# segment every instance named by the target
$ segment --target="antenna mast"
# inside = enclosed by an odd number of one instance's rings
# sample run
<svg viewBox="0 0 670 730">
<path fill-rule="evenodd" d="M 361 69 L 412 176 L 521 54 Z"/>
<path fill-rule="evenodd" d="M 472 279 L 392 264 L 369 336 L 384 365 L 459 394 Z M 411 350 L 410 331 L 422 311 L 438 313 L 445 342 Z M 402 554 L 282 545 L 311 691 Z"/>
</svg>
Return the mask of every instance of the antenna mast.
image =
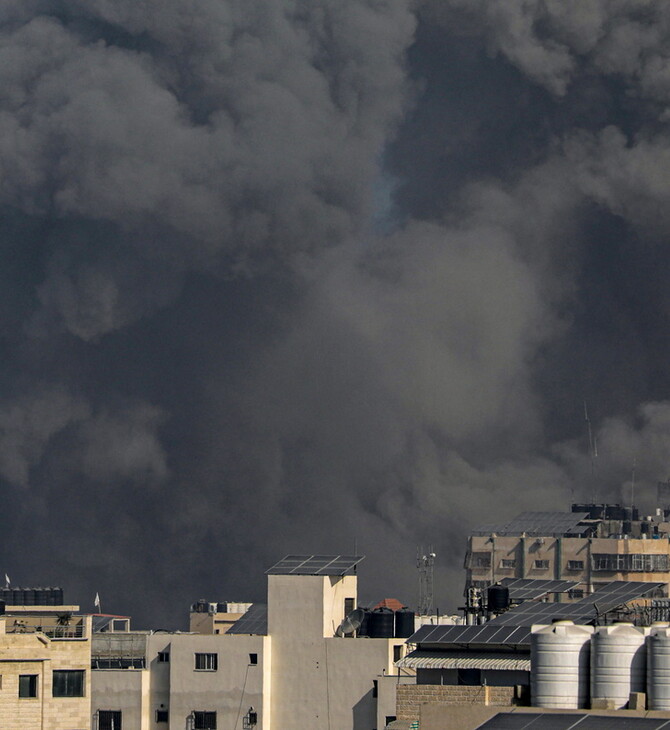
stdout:
<svg viewBox="0 0 670 730">
<path fill-rule="evenodd" d="M 586 401 L 584 401 L 584 411 L 585 421 L 587 425 L 587 429 L 589 442 L 589 449 L 591 465 L 592 486 L 591 499 L 592 503 L 596 503 L 598 497 L 597 490 L 594 494 L 593 490 L 595 487 L 595 459 L 597 456 L 597 443 L 593 435 L 591 424 L 588 414 Z"/>
<path fill-rule="evenodd" d="M 634 506 L 635 496 L 635 481 L 636 461 L 636 457 L 634 457 L 633 462 L 632 468 L 631 491 L 631 508 L 635 507 Z"/>
<path fill-rule="evenodd" d="M 428 550 L 428 553 L 423 554 L 423 547 L 417 549 L 417 567 L 419 575 L 419 598 L 418 611 L 419 615 L 428 615 L 432 613 L 433 605 L 433 568 L 436 555 L 431 545 Z"/>
</svg>

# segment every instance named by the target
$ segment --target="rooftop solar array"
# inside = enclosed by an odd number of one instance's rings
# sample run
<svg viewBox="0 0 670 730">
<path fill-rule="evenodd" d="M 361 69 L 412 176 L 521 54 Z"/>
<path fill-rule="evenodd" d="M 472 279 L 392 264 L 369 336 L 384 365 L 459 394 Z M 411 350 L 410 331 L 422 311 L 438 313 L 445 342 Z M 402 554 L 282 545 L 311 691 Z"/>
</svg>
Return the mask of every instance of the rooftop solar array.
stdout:
<svg viewBox="0 0 670 730">
<path fill-rule="evenodd" d="M 429 625 L 423 625 L 408 639 L 408 643 L 425 644 L 440 644 L 469 645 L 480 644 L 499 645 L 511 647 L 524 647 L 530 644 L 530 627 L 522 627 L 493 625 L 489 622 L 478 626 L 448 625 L 437 626 Z"/>
<path fill-rule="evenodd" d="M 502 585 L 508 588 L 510 592 L 510 599 L 516 602 L 519 602 L 538 598 L 548 593 L 564 593 L 575 587 L 578 583 L 574 581 L 564 580 L 546 580 L 505 578 L 500 581 Z"/>
<path fill-rule="evenodd" d="M 575 513 L 571 512 L 524 512 L 506 523 L 492 523 L 480 526 L 473 531 L 472 535 L 488 535 L 494 533 L 498 535 L 515 535 L 526 534 L 530 536 L 561 536 L 573 530 L 579 522 L 590 517 L 588 512 Z"/>
<path fill-rule="evenodd" d="M 598 616 L 639 597 L 665 584 L 661 583 L 615 581 L 603 587 L 593 594 L 573 603 L 547 603 L 527 602 L 479 626 L 443 626 L 423 625 L 406 641 L 417 644 L 491 644 L 509 646 L 523 646 L 530 644 L 530 627 L 535 624 L 550 624 L 555 619 L 568 619 L 578 623 L 588 623 L 597 618 L 594 603 L 598 606 Z"/>
<path fill-rule="evenodd" d="M 267 604 L 253 603 L 244 615 L 239 619 L 228 629 L 227 634 L 240 634 L 267 635 L 268 615 Z"/>
<path fill-rule="evenodd" d="M 670 730 L 670 718 L 620 717 L 609 715 L 553 713 L 526 712 L 505 712 L 496 715 L 478 727 L 478 730 L 540 730 L 605 730 L 621 728 L 623 730 Z"/>
<path fill-rule="evenodd" d="M 646 582 L 616 581 L 604 586 L 594 593 L 572 603 L 547 603 L 527 602 L 504 613 L 489 621 L 488 625 L 532 626 L 534 624 L 550 623 L 554 619 L 567 619 L 583 623 L 588 622 L 605 613 L 617 607 L 641 596 L 665 584 L 658 582 Z"/>
<path fill-rule="evenodd" d="M 341 555 L 333 556 L 315 555 L 311 556 L 299 555 L 288 555 L 265 572 L 269 575 L 326 575 L 341 576 L 353 573 L 357 565 L 363 560 L 365 556 L 353 556 Z"/>
</svg>

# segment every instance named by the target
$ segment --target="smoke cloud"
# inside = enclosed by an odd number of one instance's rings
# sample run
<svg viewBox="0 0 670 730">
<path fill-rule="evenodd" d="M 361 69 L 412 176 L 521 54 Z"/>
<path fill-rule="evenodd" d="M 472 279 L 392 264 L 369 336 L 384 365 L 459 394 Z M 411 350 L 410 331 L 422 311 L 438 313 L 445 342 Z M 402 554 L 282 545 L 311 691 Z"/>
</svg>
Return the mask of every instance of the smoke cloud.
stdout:
<svg viewBox="0 0 670 730">
<path fill-rule="evenodd" d="M 0 531 L 6 572 L 19 584 L 63 584 L 69 598 L 90 609 L 97 590 L 107 610 L 134 614 L 138 625 L 181 627 L 193 599 L 260 600 L 264 593 L 263 570 L 286 553 L 364 553 L 360 587 L 365 600 L 393 594 L 414 605 L 416 545 L 432 545 L 437 553 L 436 604 L 449 611 L 461 600 L 465 539 L 471 527 L 525 510 L 566 509 L 570 499 L 630 500 L 634 461 L 636 501 L 652 509 L 655 483 L 669 474 L 668 293 L 669 78 L 666 54 L 670 12 L 662 2 L 529 2 L 370 0 L 209 0 L 196 6 L 179 1 L 7 0 L 0 29 L 0 196 L 1 296 L 0 484 L 5 498 Z M 598 441 L 599 459 L 592 465 L 584 421 L 585 399 Z"/>
</svg>

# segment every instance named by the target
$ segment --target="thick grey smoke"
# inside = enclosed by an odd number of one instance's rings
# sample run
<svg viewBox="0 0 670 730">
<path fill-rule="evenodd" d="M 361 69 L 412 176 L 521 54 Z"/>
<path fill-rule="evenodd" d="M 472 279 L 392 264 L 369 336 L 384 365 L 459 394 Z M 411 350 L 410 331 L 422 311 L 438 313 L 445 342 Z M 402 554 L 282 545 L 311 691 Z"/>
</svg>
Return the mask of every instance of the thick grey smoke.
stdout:
<svg viewBox="0 0 670 730">
<path fill-rule="evenodd" d="M 432 543 L 438 552 L 437 603 L 446 610 L 460 600 L 464 538 L 473 525 L 527 509 L 563 509 L 571 498 L 630 499 L 633 459 L 639 500 L 652 503 L 654 483 L 670 473 L 666 319 L 669 150 L 667 40 L 670 13 L 662 2 L 411 2 L 407 0 L 210 0 L 206 2 L 7 0 L 0 31 L 0 196 L 2 395 L 0 399 L 0 477 L 3 491 L 2 552 L 6 571 L 16 583 L 63 583 L 74 601 L 101 594 L 106 609 L 133 613 L 143 624 L 180 624 L 189 602 L 201 595 L 234 601 L 263 597 L 262 570 L 286 552 L 363 552 L 362 591 L 369 599 L 391 593 L 413 603 L 415 546 Z M 583 400 L 587 398 L 601 453 L 593 470 L 585 441 Z"/>
</svg>

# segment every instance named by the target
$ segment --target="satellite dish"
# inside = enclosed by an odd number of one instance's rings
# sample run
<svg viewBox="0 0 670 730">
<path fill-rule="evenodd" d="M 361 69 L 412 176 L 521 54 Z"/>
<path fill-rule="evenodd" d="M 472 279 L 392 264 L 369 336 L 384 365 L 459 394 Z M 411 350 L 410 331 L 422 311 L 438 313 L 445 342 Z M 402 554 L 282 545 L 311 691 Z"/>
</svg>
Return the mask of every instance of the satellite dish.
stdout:
<svg viewBox="0 0 670 730">
<path fill-rule="evenodd" d="M 353 634 L 362 625 L 365 615 L 365 611 L 359 608 L 352 611 L 342 622 L 336 631 L 336 636 L 340 637 Z"/>
</svg>

